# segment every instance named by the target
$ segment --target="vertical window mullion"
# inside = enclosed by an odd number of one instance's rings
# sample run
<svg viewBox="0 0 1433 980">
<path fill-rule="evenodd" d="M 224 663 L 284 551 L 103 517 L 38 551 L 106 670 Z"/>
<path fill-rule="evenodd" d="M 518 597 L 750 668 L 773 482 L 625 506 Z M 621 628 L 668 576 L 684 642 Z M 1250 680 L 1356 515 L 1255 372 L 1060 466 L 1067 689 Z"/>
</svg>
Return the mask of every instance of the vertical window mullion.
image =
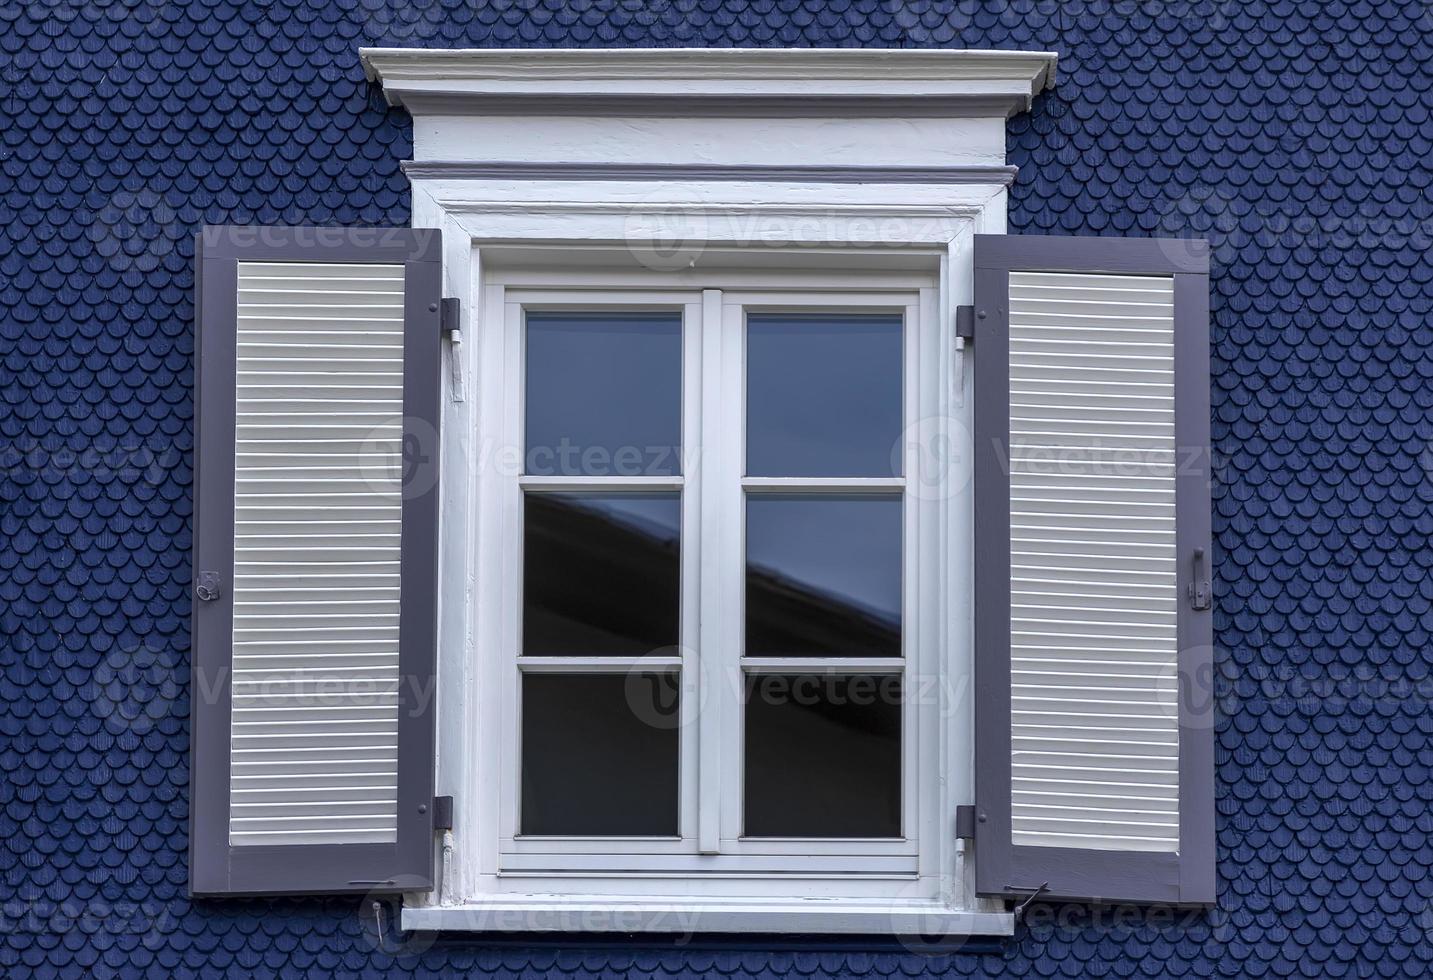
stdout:
<svg viewBox="0 0 1433 980">
<path fill-rule="evenodd" d="M 710 577 L 704 580 L 704 592 L 712 607 L 703 622 L 712 622 L 711 644 L 704 648 L 703 681 L 710 686 L 703 704 L 704 742 L 713 741 L 712 762 L 720 781 L 714 786 L 704 784 L 704 810 L 718 819 L 720 840 L 736 840 L 741 834 L 742 741 L 740 652 L 744 604 L 742 574 L 744 558 L 743 475 L 744 391 L 744 311 L 740 304 L 724 304 L 718 290 L 707 308 L 714 317 L 708 330 L 715 347 L 713 362 L 706 376 L 711 385 L 707 398 L 711 423 L 707 430 L 711 442 L 703 446 L 713 456 L 702 472 L 709 488 L 707 499 L 716 510 L 708 559 L 703 564 Z"/>
<path fill-rule="evenodd" d="M 698 573 L 691 587 L 698 592 L 699 623 L 697 665 L 690 685 L 697 688 L 693 709 L 697 714 L 697 724 L 689 729 L 697 740 L 697 849 L 701 854 L 718 854 L 722 835 L 723 763 L 726 707 L 723 703 L 732 618 L 724 608 L 728 594 L 726 563 L 731 534 L 726 469 L 729 399 L 723 397 L 727 389 L 727 331 L 720 289 L 702 291 L 700 330 L 699 391 L 692 401 L 698 421 L 700 454 L 689 468 L 688 487 L 697 492 L 699 502 Z"/>
</svg>

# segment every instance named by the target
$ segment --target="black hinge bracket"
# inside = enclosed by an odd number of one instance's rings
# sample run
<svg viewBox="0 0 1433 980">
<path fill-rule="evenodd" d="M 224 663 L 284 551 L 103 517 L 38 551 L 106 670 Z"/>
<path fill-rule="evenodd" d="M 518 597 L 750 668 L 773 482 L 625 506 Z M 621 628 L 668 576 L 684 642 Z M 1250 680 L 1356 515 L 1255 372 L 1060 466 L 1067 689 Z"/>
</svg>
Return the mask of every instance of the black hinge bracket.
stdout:
<svg viewBox="0 0 1433 980">
<path fill-rule="evenodd" d="M 441 303 L 440 325 L 442 332 L 450 336 L 460 330 L 461 314 L 461 304 L 459 298 L 442 298 Z"/>
<path fill-rule="evenodd" d="M 973 305 L 957 305 L 955 313 L 956 336 L 969 341 L 973 341 L 975 337 L 975 311 Z"/>
<path fill-rule="evenodd" d="M 974 805 L 957 805 L 956 810 L 956 818 L 955 822 L 956 830 L 955 835 L 957 839 L 973 840 L 975 836 L 975 827 L 976 821 Z"/>
<path fill-rule="evenodd" d="M 453 830 L 454 800 L 452 796 L 435 796 L 433 802 L 433 827 L 435 831 Z"/>
</svg>

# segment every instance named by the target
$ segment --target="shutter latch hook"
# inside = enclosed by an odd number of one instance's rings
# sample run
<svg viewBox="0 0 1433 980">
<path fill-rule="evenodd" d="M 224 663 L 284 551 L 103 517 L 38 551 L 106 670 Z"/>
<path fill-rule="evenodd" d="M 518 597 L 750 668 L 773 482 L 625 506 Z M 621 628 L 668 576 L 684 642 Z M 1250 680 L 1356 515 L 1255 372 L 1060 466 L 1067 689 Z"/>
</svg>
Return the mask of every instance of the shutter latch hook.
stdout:
<svg viewBox="0 0 1433 980">
<path fill-rule="evenodd" d="M 1030 894 L 1021 901 L 1013 910 L 1014 921 L 1018 924 L 1022 919 L 1026 909 L 1044 893 L 1048 890 L 1048 880 L 1032 890 Z M 1008 890 L 1023 891 L 1031 890 L 1026 888 L 1013 886 L 1007 886 Z"/>
<path fill-rule="evenodd" d="M 1209 610 L 1212 605 L 1211 590 L 1206 565 L 1204 548 L 1196 547 L 1193 551 L 1193 576 L 1188 586 L 1188 595 L 1193 610 L 1198 611 Z"/>
</svg>

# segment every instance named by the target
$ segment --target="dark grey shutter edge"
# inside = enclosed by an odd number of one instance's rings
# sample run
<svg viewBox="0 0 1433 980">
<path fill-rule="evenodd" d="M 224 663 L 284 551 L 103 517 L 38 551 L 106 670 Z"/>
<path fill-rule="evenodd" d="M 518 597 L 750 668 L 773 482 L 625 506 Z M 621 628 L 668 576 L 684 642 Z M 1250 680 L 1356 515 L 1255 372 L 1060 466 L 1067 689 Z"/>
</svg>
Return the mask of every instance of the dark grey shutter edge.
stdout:
<svg viewBox="0 0 1433 980">
<path fill-rule="evenodd" d="M 978 894 L 1019 899 L 1040 891 L 1044 898 L 1077 901 L 1119 901 L 1204 906 L 1216 901 L 1212 646 L 1212 612 L 1192 610 L 1187 600 L 1194 547 L 1204 548 L 1206 576 L 1212 578 L 1209 409 L 1208 246 L 1205 240 L 1001 235 L 976 235 L 974 255 L 974 293 L 978 339 L 974 349 L 975 526 L 974 547 L 976 878 Z M 1180 846 L 1177 854 L 1089 849 L 1015 846 L 1012 842 L 1011 798 L 1009 529 L 1008 284 L 1010 270 L 1152 274 L 1173 274 L 1175 299 L 1176 429 L 1179 463 L 1176 485 L 1176 539 L 1181 558 L 1178 586 L 1180 781 Z"/>
<path fill-rule="evenodd" d="M 1011 801 L 1010 578 L 1010 507 L 1007 469 L 1009 406 L 1008 269 L 974 267 L 974 293 L 977 336 L 973 353 L 974 513 L 974 733 L 976 830 L 974 859 L 978 893 L 1006 895 L 1022 883 L 1011 878 Z M 977 247 L 976 262 L 984 257 Z"/>
<path fill-rule="evenodd" d="M 1176 473 L 1176 546 L 1181 558 L 1177 588 L 1181 613 L 1176 622 L 1179 646 L 1180 802 L 1180 902 L 1211 905 L 1216 899 L 1214 716 L 1213 624 L 1212 601 L 1202 610 L 1193 609 L 1190 599 L 1195 583 L 1192 556 L 1198 548 L 1204 550 L 1199 579 L 1213 582 L 1211 475 L 1209 276 L 1206 272 L 1174 272 L 1175 396 L 1175 431 L 1179 455 Z M 1196 791 L 1184 792 L 1187 784 Z"/>
<path fill-rule="evenodd" d="M 433 887 L 433 801 L 439 467 L 441 233 L 432 229 L 205 226 L 196 241 L 196 407 L 194 573 L 218 571 L 221 595 L 212 601 L 192 600 L 189 894 L 193 897 L 426 891 Z M 404 375 L 405 459 L 415 465 L 404 472 L 399 643 L 400 683 L 398 734 L 398 826 L 397 844 L 253 845 L 236 848 L 228 844 L 232 605 L 233 527 L 237 264 L 241 260 L 403 263 L 405 267 Z"/>
</svg>

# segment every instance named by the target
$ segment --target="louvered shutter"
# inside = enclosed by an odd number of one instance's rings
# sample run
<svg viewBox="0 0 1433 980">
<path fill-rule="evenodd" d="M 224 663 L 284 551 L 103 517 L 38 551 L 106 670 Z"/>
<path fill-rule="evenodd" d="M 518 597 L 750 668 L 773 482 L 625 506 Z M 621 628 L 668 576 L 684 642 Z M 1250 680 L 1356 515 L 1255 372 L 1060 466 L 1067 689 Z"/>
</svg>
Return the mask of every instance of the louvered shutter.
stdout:
<svg viewBox="0 0 1433 980">
<path fill-rule="evenodd" d="M 196 305 L 197 447 L 194 566 L 190 886 L 195 895 L 314 893 L 425 890 L 432 884 L 432 828 L 441 241 L 435 230 L 208 227 L 198 236 Z"/>
<path fill-rule="evenodd" d="M 1208 263 L 1204 241 L 977 235 L 975 246 L 975 418 L 976 868 L 979 893 L 1013 898 L 1041 892 L 1054 898 L 1209 904 L 1214 897 L 1210 569 Z"/>
</svg>

